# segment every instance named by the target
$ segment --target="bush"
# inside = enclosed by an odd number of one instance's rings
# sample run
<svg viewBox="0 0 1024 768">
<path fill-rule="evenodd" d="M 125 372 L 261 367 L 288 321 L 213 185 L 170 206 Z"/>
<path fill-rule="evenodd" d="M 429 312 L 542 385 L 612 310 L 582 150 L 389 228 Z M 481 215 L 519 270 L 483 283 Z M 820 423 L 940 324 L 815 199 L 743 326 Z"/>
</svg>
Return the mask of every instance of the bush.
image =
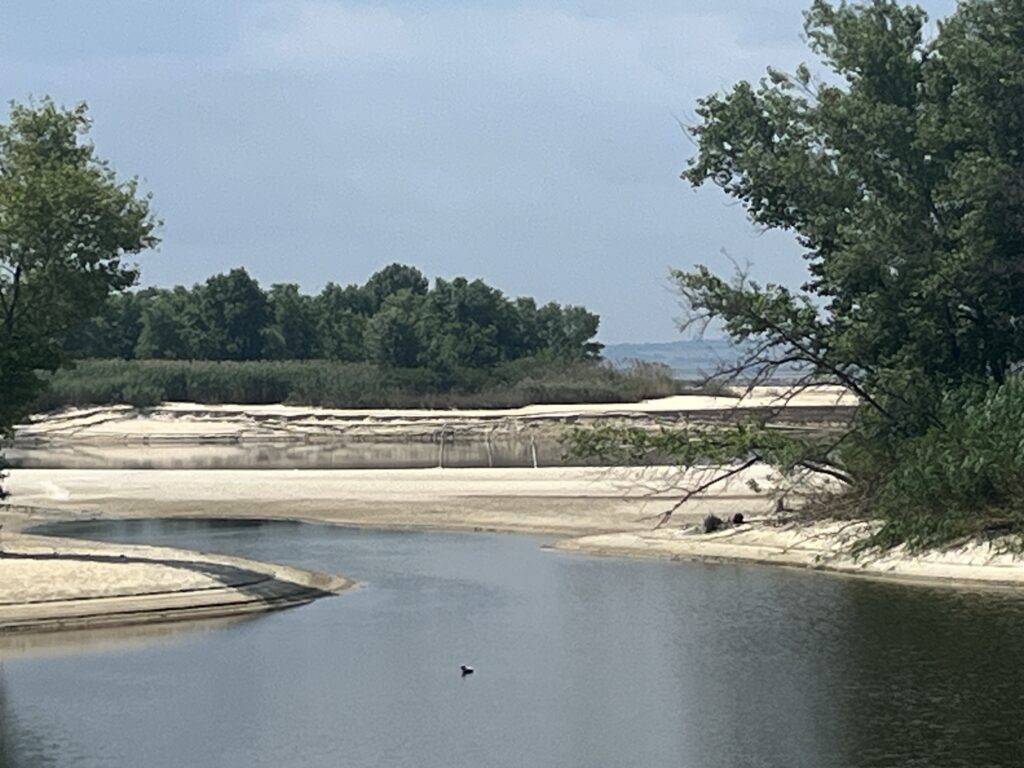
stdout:
<svg viewBox="0 0 1024 768">
<path fill-rule="evenodd" d="M 860 506 L 868 512 L 877 514 L 886 522 L 874 542 L 886 546 L 905 541 L 913 548 L 930 546 L 968 536 L 990 533 L 1024 532 L 1024 378 L 1015 375 L 1002 384 L 962 389 L 947 396 L 938 411 L 938 423 L 921 436 L 854 447 L 850 454 L 863 478 Z"/>
</svg>

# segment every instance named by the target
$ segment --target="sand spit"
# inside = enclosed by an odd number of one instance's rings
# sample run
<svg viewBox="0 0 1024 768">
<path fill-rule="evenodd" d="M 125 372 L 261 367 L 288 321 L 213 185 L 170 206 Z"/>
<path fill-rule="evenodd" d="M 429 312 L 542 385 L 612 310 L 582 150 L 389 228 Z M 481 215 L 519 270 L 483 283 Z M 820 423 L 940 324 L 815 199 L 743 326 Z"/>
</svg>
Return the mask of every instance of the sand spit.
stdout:
<svg viewBox="0 0 1024 768">
<path fill-rule="evenodd" d="M 339 577 L 243 559 L 165 548 L 98 543 L 44 536 L 4 533 L 0 555 L 0 632 L 41 631 L 146 624 L 237 616 L 301 605 L 346 589 L 354 583 Z"/>
</svg>

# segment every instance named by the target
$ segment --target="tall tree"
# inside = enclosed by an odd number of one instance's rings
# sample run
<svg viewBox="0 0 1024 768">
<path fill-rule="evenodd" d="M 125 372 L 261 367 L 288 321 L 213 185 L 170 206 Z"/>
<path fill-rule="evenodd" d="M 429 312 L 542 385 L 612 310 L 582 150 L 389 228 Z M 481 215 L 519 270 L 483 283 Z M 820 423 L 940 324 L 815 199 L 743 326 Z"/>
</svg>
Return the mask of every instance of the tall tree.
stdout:
<svg viewBox="0 0 1024 768">
<path fill-rule="evenodd" d="M 91 124 L 85 104 L 63 109 L 48 98 L 36 104 L 12 105 L 8 124 L 0 126 L 0 432 L 8 433 L 14 421 L 22 416 L 45 384 L 38 373 L 55 370 L 69 358 L 63 344 L 67 334 L 101 309 L 109 294 L 126 288 L 136 280 L 137 271 L 125 258 L 154 246 L 158 241 L 148 196 L 139 193 L 136 179 L 120 180 L 108 163 L 98 158 L 92 143 L 84 139 Z"/>
<path fill-rule="evenodd" d="M 417 268 L 397 263 L 393 263 L 373 274 L 368 280 L 364 289 L 372 301 L 372 312 L 376 312 L 383 305 L 387 298 L 403 290 L 407 290 L 416 295 L 423 295 L 427 293 L 429 284 L 427 279 Z"/>
<path fill-rule="evenodd" d="M 65 345 L 68 352 L 76 357 L 132 359 L 141 330 L 143 309 L 149 298 L 155 291 L 151 289 L 141 293 L 128 292 L 112 294 L 97 315 L 81 324 L 70 333 Z"/>
<path fill-rule="evenodd" d="M 488 286 L 481 280 L 469 281 L 461 277 L 449 282 L 438 278 L 428 295 L 424 315 L 426 343 L 425 362 L 432 367 L 445 369 L 466 368 L 486 368 L 508 358 L 513 322 L 512 308 L 501 292 Z"/>
<path fill-rule="evenodd" d="M 711 182 L 744 206 L 755 225 L 792 232 L 804 250 L 810 277 L 801 289 L 719 277 L 703 266 L 674 273 L 693 323 L 718 322 L 750 352 L 733 371 L 755 382 L 794 362 L 808 373 L 807 382 L 835 382 L 855 392 L 863 403 L 849 430 L 834 440 L 796 441 L 745 424 L 735 435 L 670 435 L 659 449 L 692 463 L 730 455 L 743 462 L 764 459 L 789 470 L 816 469 L 845 482 L 860 510 L 889 517 L 892 541 L 958 535 L 994 520 L 1024 531 L 1024 509 L 1016 483 L 995 477 L 984 445 L 1001 444 L 993 426 L 1019 434 L 1024 418 L 1013 406 L 1020 385 L 1009 381 L 1024 361 L 1024 98 L 1024 5 L 1017 0 L 962 0 L 932 39 L 925 39 L 925 12 L 890 0 L 835 4 L 816 0 L 805 15 L 807 40 L 832 74 L 819 80 L 805 64 L 788 74 L 771 68 L 759 84 L 743 83 L 699 101 L 693 134 L 698 152 L 683 175 L 693 186 Z"/>
<path fill-rule="evenodd" d="M 189 331 L 186 321 L 190 297 L 186 289 L 180 288 L 173 291 L 161 291 L 153 293 L 144 303 L 141 315 L 141 328 L 134 351 L 135 358 L 143 359 L 187 359 L 192 356 L 189 338 Z"/>
<path fill-rule="evenodd" d="M 263 332 L 271 317 L 271 308 L 267 297 L 258 284 L 244 268 L 236 268 L 225 274 L 213 275 L 197 291 L 197 340 L 194 348 L 198 357 L 215 360 L 258 360 L 263 355 Z"/>
<path fill-rule="evenodd" d="M 312 297 L 301 294 L 297 284 L 276 284 L 271 287 L 268 297 L 270 304 L 273 322 L 264 332 L 264 352 L 267 357 L 278 359 L 308 359 L 318 355 L 316 305 Z"/>
<path fill-rule="evenodd" d="M 372 313 L 373 303 L 367 292 L 355 285 L 343 287 L 329 282 L 315 299 L 319 351 L 327 358 L 345 361 L 360 361 L 365 359 L 364 337 L 367 319 Z"/>
<path fill-rule="evenodd" d="M 388 296 L 381 307 L 366 324 L 365 339 L 367 356 L 370 361 L 384 367 L 411 368 L 419 366 L 422 362 L 424 348 L 423 323 L 424 297 L 407 288 Z"/>
</svg>

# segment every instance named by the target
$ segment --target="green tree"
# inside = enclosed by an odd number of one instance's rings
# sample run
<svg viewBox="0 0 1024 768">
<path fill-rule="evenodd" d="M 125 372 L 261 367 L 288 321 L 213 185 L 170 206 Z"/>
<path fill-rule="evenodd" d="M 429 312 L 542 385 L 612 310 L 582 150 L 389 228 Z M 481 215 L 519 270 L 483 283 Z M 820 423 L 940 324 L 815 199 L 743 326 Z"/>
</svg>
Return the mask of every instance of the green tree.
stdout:
<svg viewBox="0 0 1024 768">
<path fill-rule="evenodd" d="M 145 301 L 141 315 L 141 328 L 134 351 L 134 356 L 140 359 L 187 359 L 191 357 L 188 329 L 185 324 L 186 312 L 190 297 L 185 289 L 180 288 L 173 291 L 156 291 Z"/>
<path fill-rule="evenodd" d="M 264 334 L 264 352 L 267 357 L 275 359 L 309 359 L 315 357 L 318 351 L 316 304 L 312 297 L 301 294 L 297 284 L 276 284 L 271 287 L 268 298 L 270 303 L 273 321 Z"/>
<path fill-rule="evenodd" d="M 962 483 L 972 482 L 979 474 L 978 456 L 938 457 L 932 448 L 962 442 L 971 424 L 950 414 L 1006 405 L 1000 390 L 1024 360 L 1024 212 L 1024 5 L 1014 0 L 964 0 L 932 39 L 925 39 L 925 12 L 890 0 L 837 4 L 816 0 L 805 15 L 807 40 L 832 75 L 819 80 L 805 64 L 788 74 L 771 68 L 759 84 L 743 83 L 699 101 L 693 133 L 698 149 L 683 177 L 695 186 L 712 182 L 742 205 L 755 225 L 792 232 L 804 250 L 810 277 L 801 290 L 717 276 L 704 266 L 674 273 L 692 324 L 719 323 L 750 351 L 734 371 L 757 381 L 794 362 L 809 373 L 806 382 L 835 382 L 855 392 L 863 403 L 849 431 L 830 441 L 779 441 L 772 432 L 747 425 L 742 440 L 693 435 L 677 453 L 684 462 L 702 461 L 702 446 L 719 458 L 723 444 L 733 445 L 737 460 L 763 459 L 788 469 L 817 468 L 845 481 L 857 510 L 888 517 L 887 540 L 920 543 L 985 527 L 993 518 L 1021 529 L 1024 508 L 1008 486 L 986 494 L 976 507 L 949 504 L 927 489 L 947 487 L 934 476 L 959 472 Z M 1024 424 L 988 419 L 1016 431 Z"/>
<path fill-rule="evenodd" d="M 111 295 L 96 316 L 87 320 L 69 334 L 65 347 L 67 351 L 75 357 L 132 359 L 142 328 L 142 313 L 151 291 L 141 293 L 125 292 Z"/>
<path fill-rule="evenodd" d="M 422 328 L 424 297 L 407 288 L 388 296 L 380 308 L 366 324 L 365 343 L 368 360 L 383 367 L 412 368 L 421 364 L 424 347 Z"/>
<path fill-rule="evenodd" d="M 371 313 L 375 313 L 383 305 L 387 298 L 403 290 L 407 290 L 416 295 L 426 295 L 429 284 L 425 276 L 416 267 L 394 263 L 373 274 L 363 288 L 371 300 Z"/>
<path fill-rule="evenodd" d="M 252 360 L 262 358 L 265 329 L 271 320 L 271 307 L 266 295 L 244 268 L 236 268 L 225 274 L 215 275 L 207 279 L 204 285 L 194 290 L 196 297 L 196 333 L 195 352 L 197 357 L 214 360 Z"/>
<path fill-rule="evenodd" d="M 109 294 L 134 284 L 138 273 L 125 259 L 157 244 L 148 196 L 140 195 L 136 179 L 120 180 L 108 163 L 98 158 L 92 143 L 84 139 L 91 124 L 84 104 L 65 110 L 47 98 L 37 104 L 12 105 L 8 124 L 0 126 L 0 431 L 8 433 L 14 421 L 23 416 L 45 384 L 39 372 L 54 371 L 70 358 L 63 344 L 68 333 L 101 310 Z"/>
<path fill-rule="evenodd" d="M 315 299 L 315 312 L 317 325 L 318 345 L 321 354 L 328 359 L 347 361 L 361 361 L 365 359 L 364 336 L 368 317 L 372 312 L 373 305 L 368 293 L 358 286 L 350 285 L 343 288 L 335 283 L 328 283 Z"/>
<path fill-rule="evenodd" d="M 424 334 L 426 338 L 424 361 L 430 367 L 447 370 L 462 368 L 488 368 L 508 358 L 514 330 L 512 308 L 501 292 L 488 286 L 481 280 L 469 281 L 461 277 L 449 282 L 438 278 L 428 295 L 424 311 Z"/>
<path fill-rule="evenodd" d="M 580 306 L 569 306 L 563 307 L 553 301 L 539 309 L 536 316 L 543 347 L 551 350 L 564 357 L 575 358 L 597 358 L 603 346 L 590 340 L 596 335 L 599 323 L 599 317 Z"/>
</svg>

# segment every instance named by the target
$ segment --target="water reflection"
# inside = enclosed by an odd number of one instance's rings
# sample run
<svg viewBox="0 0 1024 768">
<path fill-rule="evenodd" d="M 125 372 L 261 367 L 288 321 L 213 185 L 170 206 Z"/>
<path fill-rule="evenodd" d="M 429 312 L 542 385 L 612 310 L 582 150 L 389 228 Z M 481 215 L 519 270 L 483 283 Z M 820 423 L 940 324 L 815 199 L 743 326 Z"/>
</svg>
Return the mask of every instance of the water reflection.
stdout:
<svg viewBox="0 0 1024 768">
<path fill-rule="evenodd" d="M 259 617 L 244 616 L 164 623 L 151 625 L 131 625 L 123 627 L 50 631 L 38 633 L 32 632 L 16 632 L 8 634 L 0 634 L 0 663 L 21 658 L 32 658 L 74 656 L 92 652 L 124 652 L 152 646 L 161 642 L 170 642 L 182 635 L 218 631 Z"/>
<path fill-rule="evenodd" d="M 11 465 L 20 468 L 60 468 L 79 469 L 102 468 L 147 469 L 200 468 L 277 469 L 384 469 L 450 467 L 517 467 L 583 465 L 587 463 L 577 459 L 567 459 L 563 446 L 557 439 L 547 436 L 534 439 L 503 438 L 491 440 L 463 437 L 442 443 L 432 441 L 319 443 L 267 442 L 249 443 L 219 442 L 179 444 L 77 444 L 38 446 L 16 444 L 6 452 Z"/>
<path fill-rule="evenodd" d="M 911 591 L 879 584 L 874 590 L 852 590 L 844 623 L 858 630 L 832 644 L 845 652 L 835 654 L 832 673 L 834 693 L 847 722 L 839 735 L 850 761 L 865 766 L 912 765 L 975 766 L 1024 764 L 1024 735 L 1016 724 L 1021 721 L 1024 672 L 1015 661 L 1015 640 L 1024 625 L 1020 596 L 1011 592 L 928 590 Z M 885 728 L 876 726 L 884 716 Z"/>
<path fill-rule="evenodd" d="M 11 702 L 8 694 L 3 665 L 0 662 L 0 768 L 42 768 L 59 764 L 48 752 L 49 741 L 46 734 L 28 725 L 20 718 Z"/>
</svg>

